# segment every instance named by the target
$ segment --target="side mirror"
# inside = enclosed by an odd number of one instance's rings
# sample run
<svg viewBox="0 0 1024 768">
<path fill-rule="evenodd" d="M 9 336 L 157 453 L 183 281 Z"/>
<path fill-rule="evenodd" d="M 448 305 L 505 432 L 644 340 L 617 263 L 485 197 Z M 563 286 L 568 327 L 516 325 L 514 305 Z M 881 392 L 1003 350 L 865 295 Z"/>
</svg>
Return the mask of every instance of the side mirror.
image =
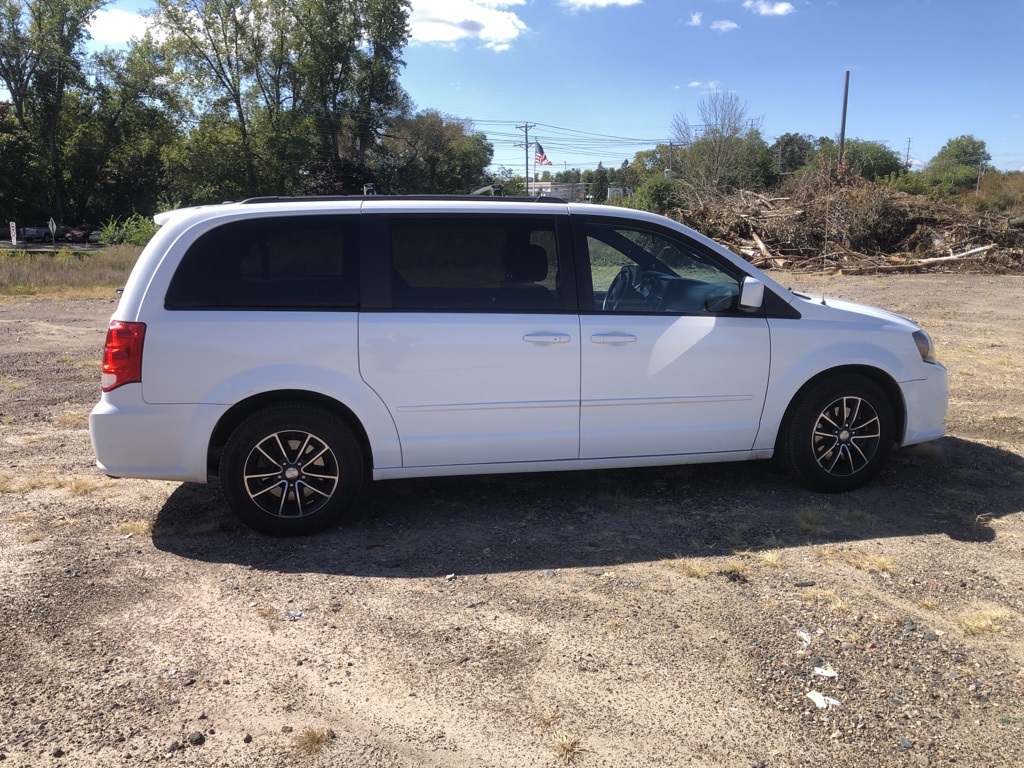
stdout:
<svg viewBox="0 0 1024 768">
<path fill-rule="evenodd" d="M 749 276 L 745 276 L 741 284 L 738 308 L 742 311 L 751 313 L 760 310 L 763 304 L 764 296 L 764 284 L 759 280 Z"/>
</svg>

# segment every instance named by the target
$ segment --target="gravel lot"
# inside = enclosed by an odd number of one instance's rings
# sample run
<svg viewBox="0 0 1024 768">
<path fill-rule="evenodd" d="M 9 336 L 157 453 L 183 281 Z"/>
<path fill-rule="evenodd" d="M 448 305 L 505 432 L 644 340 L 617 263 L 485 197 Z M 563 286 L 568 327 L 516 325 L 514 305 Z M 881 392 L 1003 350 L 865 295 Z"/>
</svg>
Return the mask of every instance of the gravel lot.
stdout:
<svg viewBox="0 0 1024 768">
<path fill-rule="evenodd" d="M 948 438 L 897 454 L 879 480 L 855 493 L 826 497 L 796 487 L 768 463 L 607 472 L 490 476 L 376 484 L 362 499 L 366 522 L 303 540 L 274 541 L 239 527 L 225 512 L 216 486 L 106 479 L 94 468 L 86 417 L 98 395 L 98 359 L 111 301 L 0 298 L 0 729 L 0 759 L 7 765 L 353 766 L 362 768 L 580 766 L 1020 766 L 1024 759 L 1024 369 L 1024 276 L 921 275 L 827 279 L 827 293 L 884 306 L 920 320 L 935 338 L 952 383 Z M 821 279 L 784 279 L 820 292 Z"/>
</svg>

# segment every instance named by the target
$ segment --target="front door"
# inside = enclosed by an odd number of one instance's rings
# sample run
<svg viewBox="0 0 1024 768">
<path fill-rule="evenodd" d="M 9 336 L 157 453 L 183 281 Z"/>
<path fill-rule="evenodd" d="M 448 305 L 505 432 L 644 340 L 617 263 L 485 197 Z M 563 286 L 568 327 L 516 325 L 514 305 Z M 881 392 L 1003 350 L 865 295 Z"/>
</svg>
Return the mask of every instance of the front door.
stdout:
<svg viewBox="0 0 1024 768">
<path fill-rule="evenodd" d="M 577 246 L 587 253 L 580 270 L 589 269 L 590 286 L 585 276 L 580 282 L 581 305 L 591 309 L 581 314 L 581 458 L 644 456 L 750 451 L 757 433 L 767 387 L 771 345 L 766 318 L 743 313 L 736 308 L 741 276 L 731 266 L 679 234 L 622 220 L 594 217 L 574 224 Z"/>
</svg>

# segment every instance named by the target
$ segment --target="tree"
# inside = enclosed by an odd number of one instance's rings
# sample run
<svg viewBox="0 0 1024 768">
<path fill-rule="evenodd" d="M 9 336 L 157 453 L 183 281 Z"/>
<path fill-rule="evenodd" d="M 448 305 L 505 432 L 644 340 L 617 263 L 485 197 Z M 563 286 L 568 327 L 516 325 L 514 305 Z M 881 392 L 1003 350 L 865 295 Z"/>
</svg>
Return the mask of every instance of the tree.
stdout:
<svg viewBox="0 0 1024 768">
<path fill-rule="evenodd" d="M 985 142 L 974 138 L 972 135 L 963 135 L 949 140 L 929 162 L 927 168 L 930 173 L 941 174 L 960 167 L 969 167 L 975 169 L 985 168 L 991 161 L 991 156 L 988 152 Z"/>
<path fill-rule="evenodd" d="M 853 138 L 845 141 L 843 164 L 848 168 L 869 181 L 886 178 L 905 170 L 905 165 L 898 155 L 883 143 Z M 818 168 L 827 163 L 838 163 L 838 145 L 831 138 L 821 137 L 816 141 L 817 151 L 803 170 Z"/>
<path fill-rule="evenodd" d="M 380 147 L 369 157 L 369 164 L 384 191 L 393 194 L 431 193 L 436 194 L 465 194 L 488 183 L 486 170 L 493 156 L 493 147 L 482 133 L 474 132 L 472 123 L 427 109 L 413 116 L 398 118 L 392 121 L 382 139 Z"/>
<path fill-rule="evenodd" d="M 811 159 L 814 149 L 814 140 L 812 135 L 804 134 L 786 133 L 778 138 L 769 149 L 776 163 L 776 169 L 779 174 L 791 174 L 807 164 Z"/>
<path fill-rule="evenodd" d="M 727 189 L 764 186 L 770 180 L 765 176 L 771 172 L 762 162 L 767 147 L 760 135 L 760 120 L 747 119 L 747 105 L 736 94 L 714 90 L 698 103 L 699 125 L 692 124 L 684 113 L 678 113 L 673 119 L 671 128 L 673 140 L 681 145 L 681 149 L 673 153 L 678 162 L 678 177 L 693 187 Z"/>
</svg>

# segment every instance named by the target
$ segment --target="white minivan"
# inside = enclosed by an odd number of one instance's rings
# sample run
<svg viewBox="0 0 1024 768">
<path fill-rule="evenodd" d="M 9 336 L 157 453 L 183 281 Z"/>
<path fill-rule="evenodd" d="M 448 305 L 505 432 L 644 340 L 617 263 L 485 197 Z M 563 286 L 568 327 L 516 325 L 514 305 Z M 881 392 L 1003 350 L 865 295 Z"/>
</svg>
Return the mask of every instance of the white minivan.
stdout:
<svg viewBox="0 0 1024 768">
<path fill-rule="evenodd" d="M 348 515 L 366 479 L 631 467 L 776 458 L 795 479 L 822 492 L 846 491 L 875 476 L 892 448 L 939 438 L 948 399 L 946 370 L 934 359 L 931 340 L 916 323 L 883 310 L 791 292 L 720 245 L 665 217 L 625 209 L 544 199 L 367 196 L 343 198 L 268 198 L 167 212 L 131 274 L 108 329 L 102 367 L 102 398 L 91 413 L 90 428 L 98 466 L 109 475 L 202 482 L 218 476 L 230 508 L 251 527 L 276 535 L 305 534 L 333 525 Z"/>
</svg>

